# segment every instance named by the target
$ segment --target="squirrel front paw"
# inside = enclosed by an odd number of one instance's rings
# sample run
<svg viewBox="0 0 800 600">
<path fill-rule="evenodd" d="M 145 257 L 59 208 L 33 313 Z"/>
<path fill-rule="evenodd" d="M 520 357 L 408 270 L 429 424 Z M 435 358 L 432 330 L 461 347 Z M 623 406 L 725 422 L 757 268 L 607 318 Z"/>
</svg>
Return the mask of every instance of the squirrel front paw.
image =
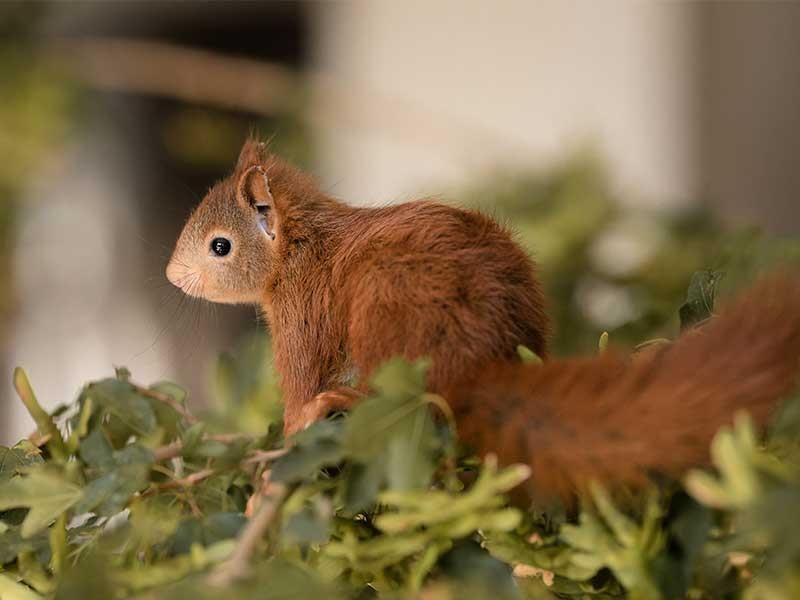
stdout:
<svg viewBox="0 0 800 600">
<path fill-rule="evenodd" d="M 286 438 L 308 427 L 315 422 L 322 419 L 336 412 L 349 410 L 356 402 L 362 398 L 363 394 L 352 388 L 338 388 L 319 393 L 311 401 L 304 405 L 297 418 L 285 423 L 284 430 L 284 437 Z"/>
</svg>

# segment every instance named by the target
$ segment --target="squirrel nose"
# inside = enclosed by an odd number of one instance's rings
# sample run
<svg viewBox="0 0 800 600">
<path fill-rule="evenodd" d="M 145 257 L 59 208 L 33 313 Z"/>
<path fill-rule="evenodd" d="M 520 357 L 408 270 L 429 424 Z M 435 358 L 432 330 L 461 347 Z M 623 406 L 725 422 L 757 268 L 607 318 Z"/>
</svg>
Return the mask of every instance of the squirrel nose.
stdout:
<svg viewBox="0 0 800 600">
<path fill-rule="evenodd" d="M 185 269 L 180 265 L 175 262 L 176 261 L 171 260 L 167 265 L 165 273 L 168 280 L 175 286 L 180 288 L 180 281 L 182 277 L 185 273 Z"/>
</svg>

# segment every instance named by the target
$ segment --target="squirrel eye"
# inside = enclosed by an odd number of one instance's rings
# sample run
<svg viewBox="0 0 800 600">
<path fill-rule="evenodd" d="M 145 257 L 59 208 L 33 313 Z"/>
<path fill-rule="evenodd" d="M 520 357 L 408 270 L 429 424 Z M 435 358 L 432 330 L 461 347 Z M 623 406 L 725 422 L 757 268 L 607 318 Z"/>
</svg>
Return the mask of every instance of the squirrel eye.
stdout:
<svg viewBox="0 0 800 600">
<path fill-rule="evenodd" d="M 231 243 L 228 239 L 220 237 L 216 237 L 211 242 L 211 249 L 214 254 L 221 257 L 226 256 L 230 252 L 231 248 Z"/>
</svg>

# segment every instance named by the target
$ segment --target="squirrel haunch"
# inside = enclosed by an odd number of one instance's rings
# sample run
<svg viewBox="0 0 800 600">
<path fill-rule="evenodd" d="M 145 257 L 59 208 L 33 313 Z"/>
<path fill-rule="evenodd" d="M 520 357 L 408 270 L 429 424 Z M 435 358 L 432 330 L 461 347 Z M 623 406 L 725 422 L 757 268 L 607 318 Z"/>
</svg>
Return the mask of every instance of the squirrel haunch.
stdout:
<svg viewBox="0 0 800 600">
<path fill-rule="evenodd" d="M 391 357 L 430 357 L 429 389 L 446 397 L 453 407 L 461 436 L 481 452 L 495 452 L 503 462 L 525 462 L 533 468 L 531 488 L 539 495 L 569 497 L 592 477 L 611 483 L 641 483 L 650 470 L 677 476 L 685 467 L 707 461 L 710 437 L 740 409 L 746 409 L 761 423 L 776 400 L 794 386 L 800 353 L 800 279 L 785 276 L 764 281 L 700 331 L 683 338 L 650 359 L 630 361 L 610 354 L 592 358 L 548 362 L 539 367 L 518 364 L 516 349 L 521 343 L 546 359 L 550 326 L 535 266 L 505 228 L 484 215 L 423 200 L 379 208 L 353 208 L 324 195 L 309 177 L 270 153 L 256 140 L 247 140 L 232 175 L 213 187 L 185 224 L 166 274 L 184 292 L 214 301 L 260 304 L 269 326 L 285 404 L 285 433 L 289 435 L 334 410 L 350 406 L 366 390 L 348 385 L 354 373 L 363 383 L 378 365 Z M 224 239 L 225 254 L 212 251 Z"/>
</svg>

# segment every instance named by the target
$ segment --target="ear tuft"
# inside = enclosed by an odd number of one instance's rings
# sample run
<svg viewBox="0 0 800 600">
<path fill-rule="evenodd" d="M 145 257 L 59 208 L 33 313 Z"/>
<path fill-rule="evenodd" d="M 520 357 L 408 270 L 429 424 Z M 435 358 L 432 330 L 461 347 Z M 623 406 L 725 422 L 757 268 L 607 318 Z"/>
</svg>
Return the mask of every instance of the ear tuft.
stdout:
<svg viewBox="0 0 800 600">
<path fill-rule="evenodd" d="M 256 137 L 251 135 L 245 142 L 242 147 L 237 162 L 237 168 L 245 168 L 255 164 L 259 164 L 263 161 L 266 150 L 266 144 Z"/>
</svg>

